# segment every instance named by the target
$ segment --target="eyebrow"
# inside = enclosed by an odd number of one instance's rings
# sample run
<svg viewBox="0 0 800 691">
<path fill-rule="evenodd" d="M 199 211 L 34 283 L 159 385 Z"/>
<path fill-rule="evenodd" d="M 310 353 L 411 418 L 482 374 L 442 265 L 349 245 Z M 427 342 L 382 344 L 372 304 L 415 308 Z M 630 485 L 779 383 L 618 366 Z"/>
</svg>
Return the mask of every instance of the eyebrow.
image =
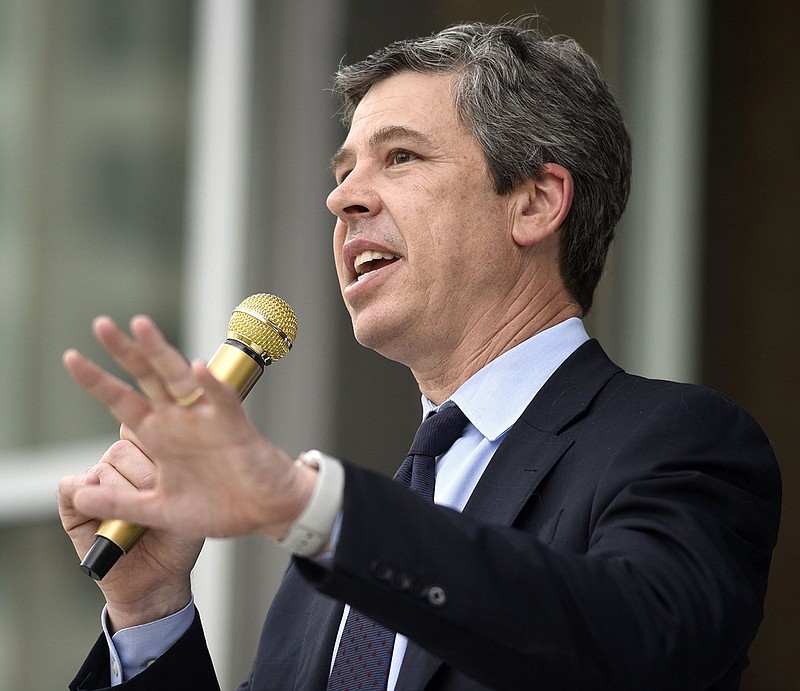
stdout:
<svg viewBox="0 0 800 691">
<path fill-rule="evenodd" d="M 428 135 L 413 129 L 399 125 L 387 125 L 376 130 L 370 137 L 368 143 L 368 148 L 375 148 L 390 142 L 402 142 L 432 147 L 434 142 Z M 330 170 L 335 174 L 337 169 L 355 155 L 353 149 L 342 145 L 331 158 L 329 165 Z"/>
</svg>

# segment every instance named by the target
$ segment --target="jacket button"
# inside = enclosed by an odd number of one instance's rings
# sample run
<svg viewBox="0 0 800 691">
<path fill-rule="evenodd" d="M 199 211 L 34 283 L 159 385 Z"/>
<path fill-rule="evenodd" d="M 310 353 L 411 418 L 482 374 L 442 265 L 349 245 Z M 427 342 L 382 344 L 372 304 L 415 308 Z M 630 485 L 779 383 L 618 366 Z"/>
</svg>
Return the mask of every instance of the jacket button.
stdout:
<svg viewBox="0 0 800 691">
<path fill-rule="evenodd" d="M 398 590 L 402 592 L 407 592 L 411 589 L 412 585 L 412 579 L 406 574 L 402 572 L 398 572 L 393 575 L 392 581 L 392 585 Z"/>
<path fill-rule="evenodd" d="M 389 581 L 392 577 L 394 573 L 393 569 L 382 561 L 376 559 L 372 561 L 369 568 L 375 577 L 383 581 Z"/>
<path fill-rule="evenodd" d="M 445 591 L 440 585 L 433 585 L 428 589 L 427 596 L 428 601 L 432 606 L 439 607 L 443 606 L 447 600 L 447 596 Z"/>
</svg>

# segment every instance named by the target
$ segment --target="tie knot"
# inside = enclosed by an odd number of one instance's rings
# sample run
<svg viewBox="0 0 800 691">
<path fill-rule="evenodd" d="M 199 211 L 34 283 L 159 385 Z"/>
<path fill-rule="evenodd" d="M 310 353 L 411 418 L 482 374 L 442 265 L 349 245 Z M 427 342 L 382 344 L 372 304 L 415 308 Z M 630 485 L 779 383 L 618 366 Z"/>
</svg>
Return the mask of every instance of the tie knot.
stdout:
<svg viewBox="0 0 800 691">
<path fill-rule="evenodd" d="M 460 437 L 468 421 L 463 412 L 454 404 L 447 404 L 431 415 L 426 418 L 420 426 L 412 443 L 409 455 L 423 455 L 435 458 L 448 450 L 453 443 Z"/>
</svg>

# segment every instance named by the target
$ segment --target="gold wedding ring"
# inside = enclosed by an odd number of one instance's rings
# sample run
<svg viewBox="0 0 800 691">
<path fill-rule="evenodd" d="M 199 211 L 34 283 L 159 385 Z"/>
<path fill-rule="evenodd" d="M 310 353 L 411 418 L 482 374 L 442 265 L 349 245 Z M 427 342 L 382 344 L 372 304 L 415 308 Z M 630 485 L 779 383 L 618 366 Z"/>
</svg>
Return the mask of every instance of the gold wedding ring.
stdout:
<svg viewBox="0 0 800 691">
<path fill-rule="evenodd" d="M 175 402 L 178 406 L 185 407 L 191 406 L 193 404 L 201 397 L 203 396 L 205 392 L 201 386 L 196 389 L 188 394 L 184 396 L 179 397 L 175 396 Z"/>
</svg>

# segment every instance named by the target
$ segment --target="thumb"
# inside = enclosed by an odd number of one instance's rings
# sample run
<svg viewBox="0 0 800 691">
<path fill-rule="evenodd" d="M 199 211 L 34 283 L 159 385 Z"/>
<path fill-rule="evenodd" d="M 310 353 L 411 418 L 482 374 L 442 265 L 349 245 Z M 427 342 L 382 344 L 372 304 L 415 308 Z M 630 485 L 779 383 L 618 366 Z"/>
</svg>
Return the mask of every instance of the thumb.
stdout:
<svg viewBox="0 0 800 691">
<path fill-rule="evenodd" d="M 113 485 L 84 485 L 76 490 L 73 499 L 73 504 L 82 514 L 102 519 L 118 519 L 141 525 L 155 527 L 160 525 L 160 513 L 157 509 L 157 499 L 153 491 L 139 491 L 133 488 Z"/>
</svg>

